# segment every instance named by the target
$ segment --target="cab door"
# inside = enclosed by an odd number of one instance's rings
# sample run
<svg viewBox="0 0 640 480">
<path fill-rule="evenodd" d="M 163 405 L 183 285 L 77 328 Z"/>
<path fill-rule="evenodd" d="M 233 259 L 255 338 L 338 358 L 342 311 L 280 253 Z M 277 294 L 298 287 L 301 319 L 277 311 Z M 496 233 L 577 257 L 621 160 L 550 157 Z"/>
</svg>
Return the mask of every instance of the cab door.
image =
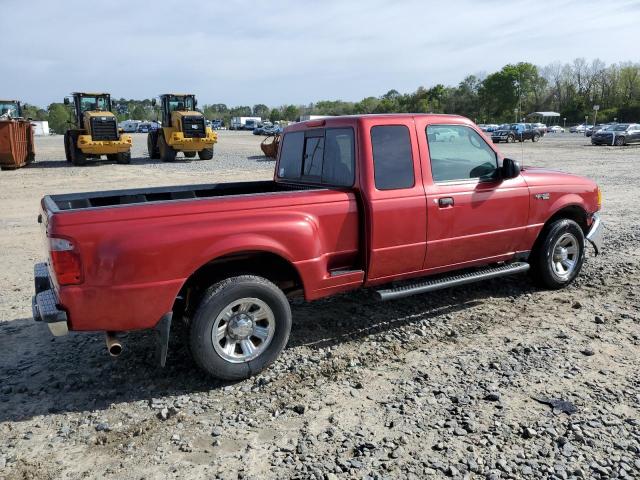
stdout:
<svg viewBox="0 0 640 480">
<path fill-rule="evenodd" d="M 480 132 L 470 125 L 464 124 L 453 125 L 429 124 L 424 119 L 417 129 L 423 160 L 428 221 L 426 253 L 424 263 L 424 269 L 458 268 L 473 264 L 504 260 L 524 248 L 529 208 L 529 188 L 521 175 L 512 179 L 501 179 L 499 173 L 499 157 Z M 447 137 L 447 142 L 439 132 L 445 129 L 456 133 Z"/>
<path fill-rule="evenodd" d="M 362 119 L 359 131 L 363 172 L 363 190 L 367 247 L 367 283 L 372 284 L 406 276 L 422 269 L 426 245 L 427 209 L 414 121 L 412 117 L 403 116 L 391 119 Z"/>
</svg>

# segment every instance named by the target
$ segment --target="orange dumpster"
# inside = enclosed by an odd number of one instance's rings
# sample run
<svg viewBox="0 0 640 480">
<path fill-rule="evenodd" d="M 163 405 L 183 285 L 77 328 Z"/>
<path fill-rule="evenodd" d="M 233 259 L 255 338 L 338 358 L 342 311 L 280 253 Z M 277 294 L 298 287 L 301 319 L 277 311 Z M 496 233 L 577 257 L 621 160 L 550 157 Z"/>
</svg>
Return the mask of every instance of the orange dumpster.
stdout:
<svg viewBox="0 0 640 480">
<path fill-rule="evenodd" d="M 0 167 L 2 170 L 9 169 L 16 169 L 24 166 L 31 162 L 35 159 L 33 129 L 31 122 L 23 120 L 10 119 L 8 120 L 0 120 Z"/>
</svg>

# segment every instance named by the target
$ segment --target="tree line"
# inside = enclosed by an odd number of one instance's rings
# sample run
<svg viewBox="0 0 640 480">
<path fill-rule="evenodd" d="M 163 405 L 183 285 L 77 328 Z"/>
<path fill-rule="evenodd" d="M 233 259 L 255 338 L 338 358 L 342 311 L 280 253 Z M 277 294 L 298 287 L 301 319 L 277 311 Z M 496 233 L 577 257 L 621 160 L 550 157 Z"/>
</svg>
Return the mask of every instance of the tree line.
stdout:
<svg viewBox="0 0 640 480">
<path fill-rule="evenodd" d="M 526 114 L 537 111 L 556 111 L 570 124 L 584 121 L 586 117 L 593 122 L 593 105 L 599 105 L 598 119 L 603 121 L 640 121 L 640 63 L 624 62 L 608 65 L 598 59 L 589 62 L 582 57 L 568 63 L 555 62 L 542 67 L 526 62 L 505 65 L 501 70 L 488 74 L 468 75 L 457 86 L 434 85 L 428 88 L 420 86 L 412 93 L 401 93 L 393 89 L 378 97 L 367 97 L 357 102 L 337 100 L 324 100 L 306 105 L 284 105 L 274 108 L 263 104 L 229 107 L 223 103 L 203 105 L 200 110 L 209 120 L 220 119 L 228 125 L 232 116 L 259 116 L 264 119 L 295 121 L 303 114 L 338 115 L 384 113 L 450 113 L 463 115 L 479 123 L 502 123 L 522 119 Z M 137 100 L 113 99 L 115 113 L 120 121 L 127 119 L 153 120 L 158 118 L 157 107 L 153 107 L 151 99 Z M 52 103 L 46 110 L 30 105 L 25 106 L 26 115 L 36 120 L 48 120 L 51 128 L 59 134 L 65 130 L 71 117 L 71 110 L 61 103 Z"/>
</svg>

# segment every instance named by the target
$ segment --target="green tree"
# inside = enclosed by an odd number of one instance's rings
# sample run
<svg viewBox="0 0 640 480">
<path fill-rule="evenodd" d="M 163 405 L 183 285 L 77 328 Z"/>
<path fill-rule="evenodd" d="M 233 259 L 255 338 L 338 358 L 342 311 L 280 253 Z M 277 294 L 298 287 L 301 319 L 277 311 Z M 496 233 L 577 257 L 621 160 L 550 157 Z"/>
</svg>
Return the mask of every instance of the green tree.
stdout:
<svg viewBox="0 0 640 480">
<path fill-rule="evenodd" d="M 270 110 L 268 106 L 263 104 L 258 104 L 253 106 L 253 114 L 254 116 L 258 116 L 264 119 L 268 118 L 270 113 Z"/>
<path fill-rule="evenodd" d="M 299 118 L 300 114 L 300 108 L 294 105 L 287 105 L 282 108 L 282 115 L 283 119 L 290 121 L 295 121 Z"/>
<path fill-rule="evenodd" d="M 63 133 L 70 127 L 72 119 L 71 110 L 62 103 L 51 103 L 48 108 L 48 120 L 50 129 L 59 134 Z"/>
</svg>

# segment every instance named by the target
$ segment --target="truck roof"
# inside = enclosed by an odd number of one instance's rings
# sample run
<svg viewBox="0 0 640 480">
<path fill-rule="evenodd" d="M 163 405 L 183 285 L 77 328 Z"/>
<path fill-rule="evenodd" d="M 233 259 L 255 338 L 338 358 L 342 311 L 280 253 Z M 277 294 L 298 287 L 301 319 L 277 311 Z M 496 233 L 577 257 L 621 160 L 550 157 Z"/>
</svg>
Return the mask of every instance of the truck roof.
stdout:
<svg viewBox="0 0 640 480">
<path fill-rule="evenodd" d="M 385 121 L 404 120 L 421 117 L 426 117 L 438 121 L 457 124 L 472 124 L 473 122 L 467 118 L 459 115 L 450 114 L 398 113 L 391 113 L 387 114 L 365 114 L 353 115 L 333 116 L 299 122 L 290 125 L 286 127 L 286 131 L 291 131 L 323 126 L 329 126 L 337 124 L 354 123 L 365 120 L 369 120 L 384 119 Z"/>
</svg>

